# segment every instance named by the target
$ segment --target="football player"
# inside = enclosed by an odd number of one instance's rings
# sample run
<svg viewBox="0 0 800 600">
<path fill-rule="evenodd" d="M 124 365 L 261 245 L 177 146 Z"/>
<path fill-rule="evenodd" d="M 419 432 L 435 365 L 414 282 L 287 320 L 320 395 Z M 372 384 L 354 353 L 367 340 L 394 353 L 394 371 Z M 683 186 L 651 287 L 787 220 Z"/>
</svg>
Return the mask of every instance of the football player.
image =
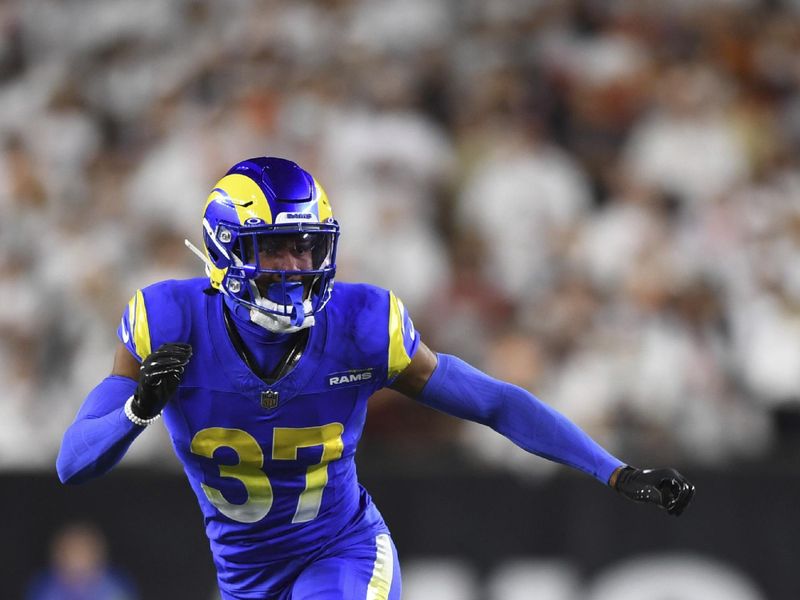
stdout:
<svg viewBox="0 0 800 600">
<path fill-rule="evenodd" d="M 674 469 L 635 469 L 610 455 L 575 425 L 523 389 L 492 378 L 455 357 L 433 352 L 422 342 L 402 301 L 391 291 L 364 284 L 334 283 L 339 228 L 324 190 L 308 172 L 286 159 L 260 157 L 239 162 L 216 184 L 206 202 L 202 224 L 205 252 L 193 249 L 205 261 L 207 277 L 159 282 L 136 292 L 122 315 L 113 372 L 90 393 L 64 437 L 57 462 L 58 476 L 65 483 L 79 483 L 107 472 L 119 461 L 135 438 L 161 415 L 203 512 L 223 599 L 339 600 L 400 598 L 401 582 L 396 550 L 381 515 L 358 480 L 353 459 L 365 421 L 368 397 L 386 385 L 438 410 L 490 426 L 530 452 L 586 472 L 632 500 L 654 504 L 678 516 L 692 499 L 694 487 Z"/>
</svg>

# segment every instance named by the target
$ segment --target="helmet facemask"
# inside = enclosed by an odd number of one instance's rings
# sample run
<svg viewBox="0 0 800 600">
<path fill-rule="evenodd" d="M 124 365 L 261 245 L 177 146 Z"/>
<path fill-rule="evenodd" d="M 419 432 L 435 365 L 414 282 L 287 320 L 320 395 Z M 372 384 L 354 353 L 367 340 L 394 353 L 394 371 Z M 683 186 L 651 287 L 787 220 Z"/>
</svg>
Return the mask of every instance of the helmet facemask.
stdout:
<svg viewBox="0 0 800 600">
<path fill-rule="evenodd" d="M 219 225 L 213 236 L 225 249 L 230 259 L 230 264 L 219 288 L 236 303 L 248 309 L 252 321 L 273 332 L 292 332 L 314 325 L 314 314 L 320 310 L 329 299 L 335 273 L 335 256 L 338 237 L 338 225 L 334 223 L 292 224 L 249 227 L 225 223 Z M 291 264 L 296 268 L 285 269 L 286 262 Z"/>
</svg>

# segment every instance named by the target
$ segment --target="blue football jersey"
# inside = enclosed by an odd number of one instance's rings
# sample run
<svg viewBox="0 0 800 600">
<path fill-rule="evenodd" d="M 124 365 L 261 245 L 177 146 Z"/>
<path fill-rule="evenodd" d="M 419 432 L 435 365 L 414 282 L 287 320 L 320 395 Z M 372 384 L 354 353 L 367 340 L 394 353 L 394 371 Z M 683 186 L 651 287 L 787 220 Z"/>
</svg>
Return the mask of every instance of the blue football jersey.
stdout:
<svg viewBox="0 0 800 600">
<path fill-rule="evenodd" d="M 232 592 L 265 589 L 270 561 L 312 554 L 332 540 L 345 534 L 359 540 L 387 530 L 382 518 L 357 480 L 354 457 L 365 421 L 368 397 L 403 372 L 417 349 L 419 337 L 404 306 L 392 292 L 364 284 L 336 283 L 330 300 L 310 330 L 306 350 L 293 370 L 270 386 L 251 371 L 240 358 L 224 326 L 222 295 L 204 293 L 208 279 L 168 280 L 137 291 L 124 314 L 118 332 L 119 338 L 140 361 L 164 342 L 188 342 L 194 350 L 178 390 L 163 412 L 165 425 L 201 507 L 221 587 Z"/>
</svg>

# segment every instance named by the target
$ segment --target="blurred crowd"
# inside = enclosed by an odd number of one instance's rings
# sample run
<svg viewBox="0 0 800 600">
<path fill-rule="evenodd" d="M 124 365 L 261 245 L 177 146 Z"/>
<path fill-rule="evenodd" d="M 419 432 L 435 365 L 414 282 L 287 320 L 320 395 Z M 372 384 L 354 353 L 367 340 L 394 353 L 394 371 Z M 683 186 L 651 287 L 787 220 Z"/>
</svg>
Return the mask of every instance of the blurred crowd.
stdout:
<svg viewBox="0 0 800 600">
<path fill-rule="evenodd" d="M 0 382 L 0 467 L 51 467 L 62 433 L 88 390 L 110 371 L 119 317 L 133 291 L 157 280 L 202 275 L 202 265 L 183 246 L 184 236 L 200 245 L 200 213 L 211 186 L 235 162 L 251 155 L 278 155 L 300 162 L 325 186 L 342 227 L 338 278 L 388 286 L 403 298 L 428 346 L 459 355 L 492 374 L 529 389 L 566 414 L 626 461 L 682 460 L 714 466 L 773 453 L 800 397 L 800 2 L 789 0 L 333 0 L 213 2 L 209 0 L 19 0 L 0 3 L 0 302 Z M 527 471 L 542 466 L 487 429 L 408 414 L 410 402 L 386 395 L 375 402 L 373 440 L 417 435 L 419 444 L 451 444 L 477 460 Z M 134 446 L 131 462 L 164 453 L 164 432 L 148 431 Z"/>
</svg>

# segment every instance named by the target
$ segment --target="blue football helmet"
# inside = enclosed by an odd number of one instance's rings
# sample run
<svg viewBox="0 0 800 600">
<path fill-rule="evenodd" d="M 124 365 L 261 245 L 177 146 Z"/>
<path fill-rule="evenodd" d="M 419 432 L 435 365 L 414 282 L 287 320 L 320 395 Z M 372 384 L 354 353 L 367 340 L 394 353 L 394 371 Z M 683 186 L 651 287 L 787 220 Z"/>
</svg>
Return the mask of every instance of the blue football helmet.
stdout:
<svg viewBox="0 0 800 600">
<path fill-rule="evenodd" d="M 203 218 L 203 237 L 206 255 L 206 270 L 212 285 L 237 305 L 249 311 L 250 319 L 272 331 L 291 332 L 313 325 L 315 313 L 319 312 L 329 300 L 334 282 L 339 226 L 335 220 L 325 191 L 308 172 L 289 160 L 271 157 L 259 157 L 245 160 L 234 165 L 214 187 L 207 200 Z M 303 262 L 308 268 L 284 270 L 263 265 L 270 253 L 285 252 L 304 257 Z"/>
</svg>

